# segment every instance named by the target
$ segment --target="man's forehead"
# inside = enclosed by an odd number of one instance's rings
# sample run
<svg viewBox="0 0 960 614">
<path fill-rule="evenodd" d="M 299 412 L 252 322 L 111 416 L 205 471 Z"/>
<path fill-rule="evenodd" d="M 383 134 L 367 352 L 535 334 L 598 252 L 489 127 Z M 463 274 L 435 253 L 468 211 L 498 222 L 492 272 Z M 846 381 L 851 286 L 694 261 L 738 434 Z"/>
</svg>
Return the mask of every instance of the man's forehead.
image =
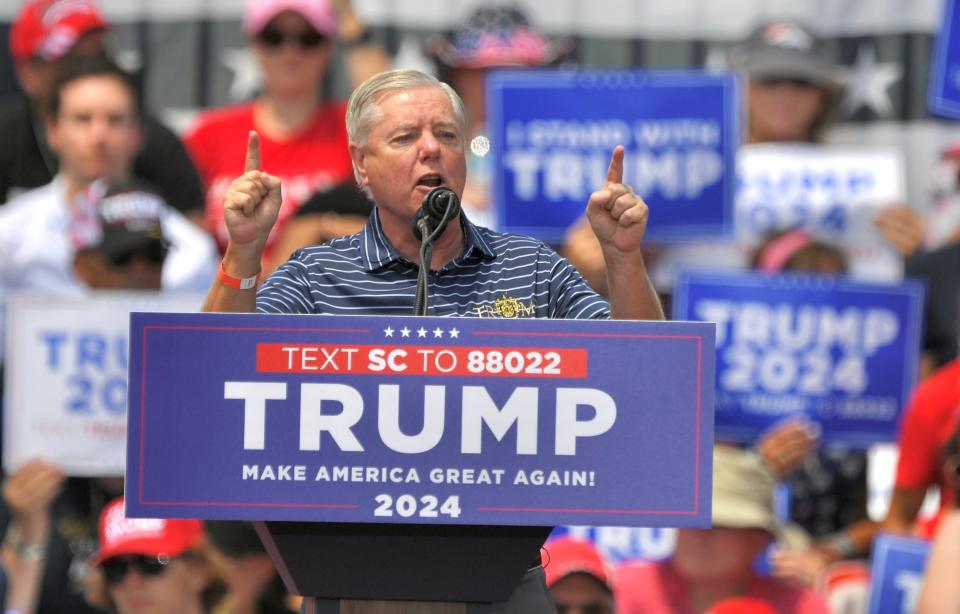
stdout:
<svg viewBox="0 0 960 614">
<path fill-rule="evenodd" d="M 90 75 L 75 79 L 65 84 L 60 91 L 61 108 L 80 105 L 105 109 L 120 109 L 133 111 L 134 103 L 134 95 L 127 86 L 119 77 L 112 75 Z"/>
<path fill-rule="evenodd" d="M 446 93 L 438 86 L 427 85 L 415 87 L 392 89 L 384 92 L 377 98 L 376 103 L 384 113 L 404 111 L 408 113 L 425 112 L 430 104 L 436 102 L 450 117 L 454 117 L 453 107 Z"/>
</svg>

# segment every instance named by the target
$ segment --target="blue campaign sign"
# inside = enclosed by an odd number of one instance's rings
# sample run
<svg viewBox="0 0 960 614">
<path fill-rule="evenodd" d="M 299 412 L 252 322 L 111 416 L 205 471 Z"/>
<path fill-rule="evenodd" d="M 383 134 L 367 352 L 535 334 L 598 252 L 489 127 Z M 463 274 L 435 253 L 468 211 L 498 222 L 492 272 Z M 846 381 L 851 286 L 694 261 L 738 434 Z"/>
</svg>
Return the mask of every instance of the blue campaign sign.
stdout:
<svg viewBox="0 0 960 614">
<path fill-rule="evenodd" d="M 911 614 L 916 611 L 916 607 L 922 585 L 924 570 L 930 547 L 928 542 L 917 539 L 882 534 L 874 540 L 871 568 L 871 585 L 868 614 Z"/>
<path fill-rule="evenodd" d="M 914 281 L 893 285 L 858 283 L 838 277 L 741 275 L 688 272 L 680 275 L 675 286 L 674 318 L 717 322 L 717 371 L 716 430 L 718 437 L 753 443 L 759 434 L 786 416 L 803 415 L 822 426 L 822 441 L 858 446 L 893 440 L 898 419 L 915 381 L 918 363 L 923 287 Z"/>
<path fill-rule="evenodd" d="M 608 561 L 614 564 L 638 560 L 658 561 L 670 558 L 674 554 L 677 537 L 677 530 L 672 528 L 658 527 L 571 526 L 556 526 L 548 539 L 553 539 L 568 535 L 575 538 L 590 541 L 601 551 Z"/>
<path fill-rule="evenodd" d="M 739 145 L 738 110 L 739 98 L 737 82 L 732 74 L 697 71 L 650 72 L 632 71 L 544 71 L 494 71 L 486 81 L 494 173 L 494 198 L 499 229 L 535 236 L 548 242 L 560 242 L 569 226 L 583 214 L 589 195 L 604 186 L 612 151 L 617 144 L 625 147 L 624 178 L 651 206 L 647 234 L 655 240 L 732 235 L 735 153 Z"/>
<path fill-rule="evenodd" d="M 457 318 L 272 316 L 245 314 L 132 314 L 127 473 L 127 511 L 130 516 L 354 522 L 553 525 L 560 522 L 636 526 L 710 526 L 714 326 L 702 323 Z"/>
<path fill-rule="evenodd" d="M 960 12 L 958 12 L 955 0 L 945 0 L 941 25 L 932 59 L 928 97 L 928 103 L 931 113 L 960 120 Z"/>
</svg>

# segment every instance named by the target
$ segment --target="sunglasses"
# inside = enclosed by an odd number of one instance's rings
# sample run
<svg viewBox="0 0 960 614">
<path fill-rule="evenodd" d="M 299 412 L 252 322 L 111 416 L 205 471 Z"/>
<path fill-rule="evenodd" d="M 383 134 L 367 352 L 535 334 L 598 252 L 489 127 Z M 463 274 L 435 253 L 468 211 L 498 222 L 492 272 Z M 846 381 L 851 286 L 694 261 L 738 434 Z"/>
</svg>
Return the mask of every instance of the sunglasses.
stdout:
<svg viewBox="0 0 960 614">
<path fill-rule="evenodd" d="M 131 568 L 135 568 L 142 577 L 154 577 L 162 573 L 172 560 L 169 556 L 163 555 L 154 556 L 135 555 L 124 557 L 116 557 L 106 560 L 101 565 L 108 585 L 115 585 L 122 582 Z"/>
<path fill-rule="evenodd" d="M 292 42 L 296 43 L 303 49 L 313 49 L 321 45 L 327 39 L 321 34 L 312 30 L 305 30 L 298 32 L 285 32 L 271 28 L 267 28 L 259 33 L 258 38 L 262 44 L 269 48 L 274 49 L 280 48 L 286 42 Z"/>
</svg>

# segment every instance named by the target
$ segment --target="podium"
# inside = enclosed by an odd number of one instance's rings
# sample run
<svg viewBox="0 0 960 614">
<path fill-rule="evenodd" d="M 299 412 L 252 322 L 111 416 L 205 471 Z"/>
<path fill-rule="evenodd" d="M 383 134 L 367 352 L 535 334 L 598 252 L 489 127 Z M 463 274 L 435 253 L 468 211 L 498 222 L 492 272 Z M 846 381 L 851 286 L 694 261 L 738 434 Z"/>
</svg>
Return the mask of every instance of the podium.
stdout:
<svg viewBox="0 0 960 614">
<path fill-rule="evenodd" d="M 471 614 L 487 611 L 483 604 L 507 601 L 549 534 L 550 527 L 410 525 L 388 524 L 286 522 L 259 522 L 254 525 L 290 591 L 295 594 L 312 596 L 318 599 L 317 612 L 336 612 L 337 600 L 429 601 L 471 604 Z"/>
<path fill-rule="evenodd" d="M 711 455 L 713 436 L 713 324 L 702 323 L 552 320 L 502 320 L 470 318 L 134 313 L 131 320 L 126 512 L 132 518 L 176 517 L 252 521 L 290 591 L 305 596 L 306 612 L 405 612 L 482 614 L 510 597 L 555 524 L 706 527 L 710 525 Z"/>
</svg>

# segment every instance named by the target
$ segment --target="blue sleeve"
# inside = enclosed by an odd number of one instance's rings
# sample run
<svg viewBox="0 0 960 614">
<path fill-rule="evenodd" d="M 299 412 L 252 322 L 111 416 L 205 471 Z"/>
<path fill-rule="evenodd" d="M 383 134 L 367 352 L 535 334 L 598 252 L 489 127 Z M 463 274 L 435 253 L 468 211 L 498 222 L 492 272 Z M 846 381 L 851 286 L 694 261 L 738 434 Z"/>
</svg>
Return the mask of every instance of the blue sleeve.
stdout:
<svg viewBox="0 0 960 614">
<path fill-rule="evenodd" d="M 302 254 L 299 250 L 283 265 L 279 268 L 262 284 L 257 293 L 257 313 L 285 314 L 310 314 L 317 313 L 311 294 L 307 266 L 301 259 Z"/>
<path fill-rule="evenodd" d="M 549 304 L 549 317 L 554 318 L 583 319 L 610 319 L 610 307 L 608 301 L 594 291 L 579 272 L 565 259 L 546 246 L 544 255 L 549 270 L 550 297 Z"/>
</svg>

